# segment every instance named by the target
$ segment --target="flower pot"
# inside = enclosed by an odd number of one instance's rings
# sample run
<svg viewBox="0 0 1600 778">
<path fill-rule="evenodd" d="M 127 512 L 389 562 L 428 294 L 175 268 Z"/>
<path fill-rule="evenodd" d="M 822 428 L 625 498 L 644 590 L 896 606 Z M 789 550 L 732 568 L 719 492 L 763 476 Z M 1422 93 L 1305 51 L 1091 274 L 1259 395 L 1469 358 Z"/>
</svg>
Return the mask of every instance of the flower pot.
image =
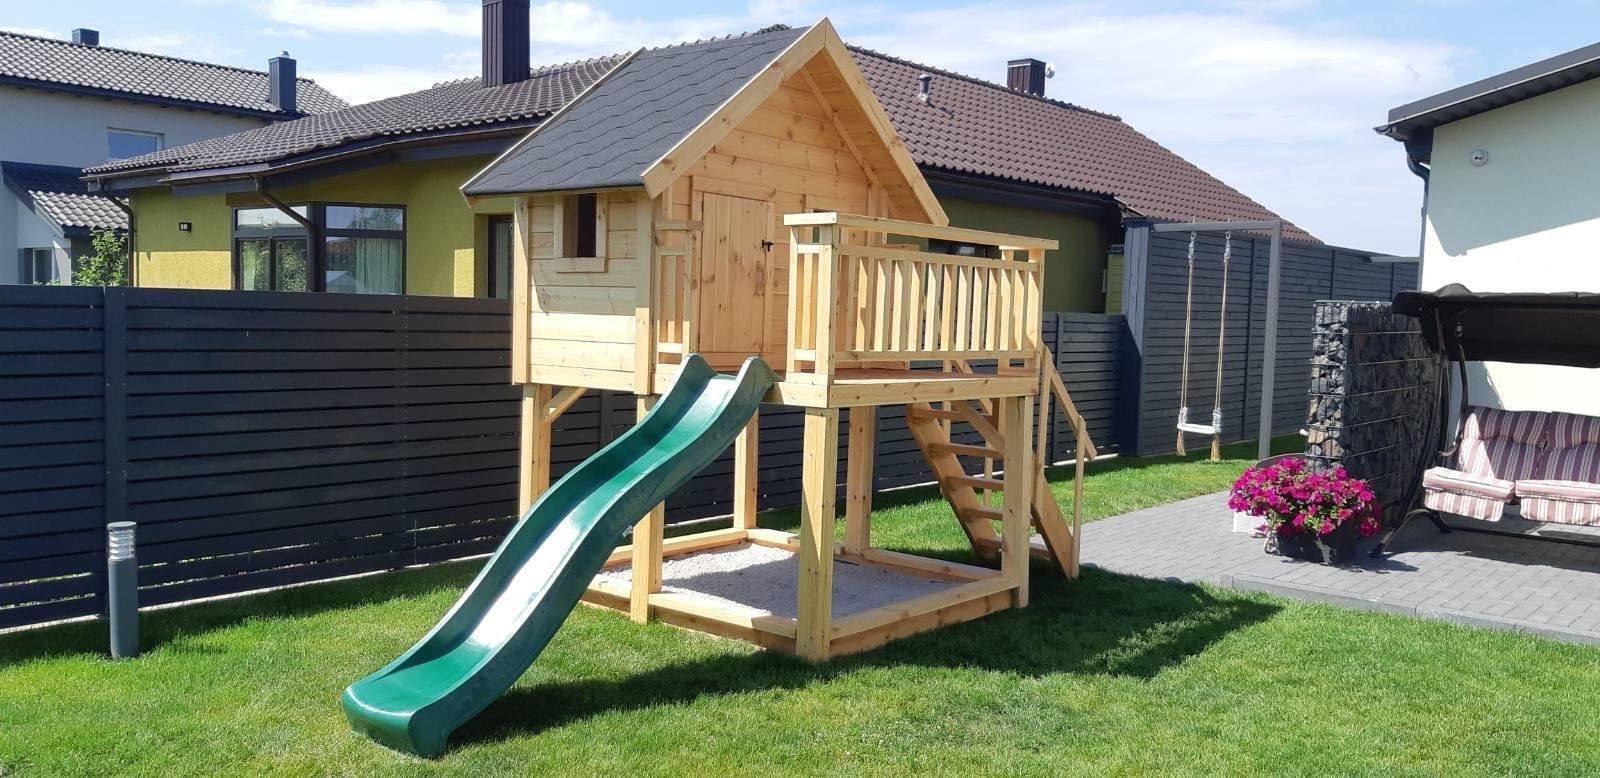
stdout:
<svg viewBox="0 0 1600 778">
<path fill-rule="evenodd" d="M 1260 535 L 1259 528 L 1264 524 L 1264 519 L 1242 511 L 1234 511 L 1233 516 L 1232 532 L 1254 536 Z"/>
<path fill-rule="evenodd" d="M 1339 564 L 1353 557 L 1360 537 L 1358 521 L 1347 521 L 1326 536 L 1297 533 L 1286 536 L 1275 536 L 1277 553 L 1287 557 L 1329 564 Z"/>
</svg>

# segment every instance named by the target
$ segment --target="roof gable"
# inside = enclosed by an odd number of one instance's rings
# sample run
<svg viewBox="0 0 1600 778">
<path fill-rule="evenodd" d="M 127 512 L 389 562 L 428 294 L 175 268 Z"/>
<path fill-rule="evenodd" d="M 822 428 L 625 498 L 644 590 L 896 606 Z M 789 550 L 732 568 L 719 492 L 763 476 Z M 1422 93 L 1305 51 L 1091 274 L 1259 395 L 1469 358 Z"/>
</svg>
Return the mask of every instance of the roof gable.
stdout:
<svg viewBox="0 0 1600 778">
<path fill-rule="evenodd" d="M 308 79 L 298 79 L 297 100 L 300 113 L 290 114 L 278 110 L 268 99 L 268 75 L 264 72 L 108 47 L 81 44 L 0 30 L 0 80 L 45 89 L 56 88 L 95 92 L 127 99 L 185 103 L 220 111 L 286 117 L 324 113 L 348 107 L 348 103 Z"/>
<path fill-rule="evenodd" d="M 652 197 L 659 194 L 732 131 L 788 79 L 802 77 L 827 108 L 835 129 L 884 189 L 893 214 L 943 224 L 947 218 L 829 21 L 825 19 L 807 30 L 775 29 L 735 38 L 639 52 L 574 103 L 487 166 L 461 188 L 468 197 L 582 189 L 643 186 Z"/>
</svg>

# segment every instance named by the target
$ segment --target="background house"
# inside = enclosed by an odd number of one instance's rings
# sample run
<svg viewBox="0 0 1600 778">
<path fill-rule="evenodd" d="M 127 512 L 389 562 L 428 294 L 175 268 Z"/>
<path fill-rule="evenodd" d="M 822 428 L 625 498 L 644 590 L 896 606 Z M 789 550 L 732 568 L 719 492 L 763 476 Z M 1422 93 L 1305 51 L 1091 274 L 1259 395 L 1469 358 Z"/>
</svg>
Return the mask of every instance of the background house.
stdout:
<svg viewBox="0 0 1600 778">
<path fill-rule="evenodd" d="M 1378 132 L 1405 143 L 1409 165 L 1426 182 L 1421 244 L 1421 289 L 1431 289 L 1458 282 L 1478 292 L 1600 291 L 1600 147 L 1600 43 L 1499 74 L 1393 109 Z M 1600 414 L 1600 372 L 1575 368 L 1487 363 L 1471 366 L 1469 390 L 1474 400 L 1511 409 L 1548 409 Z"/>
<path fill-rule="evenodd" d="M 622 61 L 623 55 L 529 69 L 528 4 L 519 0 L 487 1 L 482 75 L 340 111 L 93 168 L 89 172 L 101 188 L 129 193 L 141 239 L 135 253 L 140 285 L 224 288 L 298 288 L 303 275 L 306 289 L 469 296 L 504 296 L 509 284 L 510 202 L 502 197 L 463 202 L 456 187 Z M 1112 116 L 1045 97 L 1045 64 L 1029 58 L 1008 63 L 1005 85 L 939 70 L 863 48 L 850 52 L 955 226 L 1051 236 L 1063 246 L 1048 257 L 1046 305 L 1049 310 L 1102 311 L 1121 284 L 1116 265 L 1106 266 L 1128 217 L 1163 220 L 1275 218 L 1275 214 Z M 396 229 L 357 235 L 340 222 L 350 204 L 372 207 Z M 1314 243 L 1313 237 L 1290 226 L 1289 237 Z M 981 247 L 939 246 L 948 252 L 975 251 Z M 271 201 L 297 209 L 291 218 Z"/>
<path fill-rule="evenodd" d="M 267 73 L 100 46 L 98 31 L 78 28 L 69 42 L 0 31 L 0 163 L 5 185 L 0 191 L 0 283 L 70 282 L 71 259 L 87 252 L 87 233 L 96 228 L 127 229 L 126 209 L 116 200 L 90 192 L 79 178 L 82 168 L 276 122 L 345 107 L 346 103 L 307 79 L 296 79 L 296 62 L 285 55 L 272 59 Z"/>
</svg>

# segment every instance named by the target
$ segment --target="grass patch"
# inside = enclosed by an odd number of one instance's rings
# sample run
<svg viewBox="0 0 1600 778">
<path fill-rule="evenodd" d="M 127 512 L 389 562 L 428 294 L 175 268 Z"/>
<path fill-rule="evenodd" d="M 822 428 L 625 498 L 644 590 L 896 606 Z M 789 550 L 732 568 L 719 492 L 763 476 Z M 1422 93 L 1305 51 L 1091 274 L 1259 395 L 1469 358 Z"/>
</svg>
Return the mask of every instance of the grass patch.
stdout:
<svg viewBox="0 0 1600 778">
<path fill-rule="evenodd" d="M 343 686 L 393 658 L 436 622 L 476 571 L 477 564 L 446 566 L 146 614 L 144 657 L 116 664 L 103 657 L 104 625 L 80 624 L 0 637 L 0 774 L 753 774 L 1450 773 L 1595 774 L 1600 764 L 1600 650 L 1510 634 L 1089 571 L 1070 584 L 1036 562 L 1033 604 L 818 667 L 730 642 L 658 625 L 637 628 L 620 615 L 580 607 L 513 690 L 460 732 L 447 756 L 432 763 L 398 755 L 349 733 L 337 700 Z M 1248 456 L 1238 452 L 1227 466 L 1155 460 L 1098 463 L 1091 471 L 1089 510 L 1094 517 L 1227 486 Z M 969 558 L 949 511 L 914 492 L 883 495 L 876 524 L 885 545 Z"/>
</svg>

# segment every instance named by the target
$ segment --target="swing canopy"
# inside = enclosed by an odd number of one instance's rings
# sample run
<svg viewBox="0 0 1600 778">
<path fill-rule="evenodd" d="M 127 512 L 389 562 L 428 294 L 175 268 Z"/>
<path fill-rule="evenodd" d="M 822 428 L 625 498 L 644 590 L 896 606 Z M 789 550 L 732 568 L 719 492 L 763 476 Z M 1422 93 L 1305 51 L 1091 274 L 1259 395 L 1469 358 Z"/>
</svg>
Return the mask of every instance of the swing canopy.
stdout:
<svg viewBox="0 0 1600 778">
<path fill-rule="evenodd" d="M 1600 294 L 1577 292 L 1551 293 L 1476 293 L 1459 284 L 1451 284 L 1433 292 L 1407 291 L 1394 297 L 1393 311 L 1420 319 L 1423 336 L 1431 350 L 1455 361 L 1485 361 L 1561 365 L 1591 368 L 1600 367 Z"/>
</svg>

